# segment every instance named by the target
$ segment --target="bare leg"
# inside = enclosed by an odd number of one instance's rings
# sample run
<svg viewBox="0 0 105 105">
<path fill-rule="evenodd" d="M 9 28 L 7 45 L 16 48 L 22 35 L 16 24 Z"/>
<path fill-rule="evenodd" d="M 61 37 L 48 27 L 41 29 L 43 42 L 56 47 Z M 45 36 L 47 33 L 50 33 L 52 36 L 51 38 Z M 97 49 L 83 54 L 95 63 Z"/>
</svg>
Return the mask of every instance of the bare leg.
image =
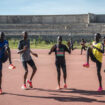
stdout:
<svg viewBox="0 0 105 105">
<path fill-rule="evenodd" d="M 24 74 L 24 84 L 26 84 L 26 81 L 28 73 L 28 69 L 27 68 Z"/>
<path fill-rule="evenodd" d="M 101 72 L 101 68 L 102 64 L 99 62 L 96 63 L 97 70 L 97 74 L 99 83 L 99 87 L 102 87 L 102 79 Z"/>
<path fill-rule="evenodd" d="M 7 50 L 8 50 L 8 51 L 9 63 L 12 64 L 11 57 L 11 52 L 9 46 Z"/>
<path fill-rule="evenodd" d="M 92 52 L 92 49 L 89 47 L 87 50 L 87 62 L 89 65 L 89 57 Z"/>
<path fill-rule="evenodd" d="M 2 70 L 0 70 L 0 88 L 1 90 L 2 80 Z"/>
<path fill-rule="evenodd" d="M 31 77 L 30 76 L 30 80 L 31 82 L 37 70 L 36 67 L 32 67 L 33 71 Z"/>
<path fill-rule="evenodd" d="M 0 88 L 1 90 L 2 80 L 2 62 L 0 60 Z"/>
</svg>

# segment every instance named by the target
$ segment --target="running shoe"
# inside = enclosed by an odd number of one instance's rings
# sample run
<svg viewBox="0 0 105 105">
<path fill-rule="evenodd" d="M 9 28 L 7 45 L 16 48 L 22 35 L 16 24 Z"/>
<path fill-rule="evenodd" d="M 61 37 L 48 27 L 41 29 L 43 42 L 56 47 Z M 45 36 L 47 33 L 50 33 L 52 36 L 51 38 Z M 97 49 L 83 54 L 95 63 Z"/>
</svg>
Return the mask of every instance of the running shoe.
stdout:
<svg viewBox="0 0 105 105">
<path fill-rule="evenodd" d="M 21 88 L 24 90 L 28 89 L 27 88 L 25 83 Z"/>
<path fill-rule="evenodd" d="M 100 92 L 104 89 L 102 87 L 99 87 L 98 91 Z"/>
<path fill-rule="evenodd" d="M 2 89 L 0 89 L 0 94 L 2 94 Z"/>
<path fill-rule="evenodd" d="M 28 87 L 33 88 L 32 83 L 31 81 L 27 80 L 26 81 L 28 85 Z"/>
<path fill-rule="evenodd" d="M 62 88 L 59 86 L 57 86 L 56 90 L 60 90 Z"/>
<path fill-rule="evenodd" d="M 66 89 L 67 88 L 67 84 L 64 84 L 64 88 Z"/>
<path fill-rule="evenodd" d="M 89 64 L 87 63 L 82 65 L 84 66 L 83 67 L 89 68 Z"/>
<path fill-rule="evenodd" d="M 10 70 L 17 68 L 12 64 L 10 64 L 8 68 L 8 69 L 12 69 Z"/>
</svg>

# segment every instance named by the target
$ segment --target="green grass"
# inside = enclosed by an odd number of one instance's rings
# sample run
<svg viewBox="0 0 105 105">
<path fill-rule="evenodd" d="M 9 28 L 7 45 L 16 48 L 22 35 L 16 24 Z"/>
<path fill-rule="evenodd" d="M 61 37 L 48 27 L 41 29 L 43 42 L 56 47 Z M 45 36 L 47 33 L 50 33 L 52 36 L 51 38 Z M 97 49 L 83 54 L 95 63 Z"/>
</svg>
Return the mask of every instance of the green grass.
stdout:
<svg viewBox="0 0 105 105">
<path fill-rule="evenodd" d="M 33 49 L 50 49 L 55 43 L 56 45 L 56 42 L 52 42 L 48 43 L 44 41 L 39 41 L 41 40 L 36 41 L 35 39 L 33 40 L 31 40 L 30 43 L 30 47 Z M 11 49 L 17 49 L 18 47 L 19 40 L 15 39 L 11 39 L 10 41 L 9 39 L 9 45 Z M 74 44 L 74 48 L 75 47 L 78 49 L 82 48 L 81 47 L 80 43 L 75 42 Z M 67 41 L 63 41 L 63 44 L 67 45 Z M 89 43 L 87 43 L 87 46 L 89 46 Z"/>
<path fill-rule="evenodd" d="M 49 43 L 44 42 L 46 41 L 41 41 L 31 40 L 30 43 L 30 47 L 33 49 L 49 49 L 56 43 L 51 43 L 53 42 Z M 11 49 L 17 49 L 18 48 L 19 40 L 14 39 L 16 40 L 12 39 L 10 40 L 9 41 L 9 45 Z"/>
</svg>

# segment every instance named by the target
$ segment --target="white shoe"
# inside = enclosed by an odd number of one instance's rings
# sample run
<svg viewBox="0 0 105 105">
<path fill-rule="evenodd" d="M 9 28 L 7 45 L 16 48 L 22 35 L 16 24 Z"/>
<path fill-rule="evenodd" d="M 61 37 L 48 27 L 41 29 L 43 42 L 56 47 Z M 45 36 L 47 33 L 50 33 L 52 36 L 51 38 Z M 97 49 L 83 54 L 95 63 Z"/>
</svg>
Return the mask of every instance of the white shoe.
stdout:
<svg viewBox="0 0 105 105">
<path fill-rule="evenodd" d="M 10 64 L 8 68 L 9 69 L 11 70 L 17 68 L 12 64 Z"/>
<path fill-rule="evenodd" d="M 25 83 L 21 88 L 21 89 L 26 90 L 27 88 Z"/>
</svg>

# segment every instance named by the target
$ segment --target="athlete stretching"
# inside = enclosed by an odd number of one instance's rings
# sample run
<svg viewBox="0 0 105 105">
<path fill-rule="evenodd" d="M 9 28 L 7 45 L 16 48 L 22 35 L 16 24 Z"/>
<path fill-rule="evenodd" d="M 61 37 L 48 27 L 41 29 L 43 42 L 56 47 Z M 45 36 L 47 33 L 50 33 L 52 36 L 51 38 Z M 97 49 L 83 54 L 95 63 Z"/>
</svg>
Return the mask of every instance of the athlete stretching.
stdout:
<svg viewBox="0 0 105 105">
<path fill-rule="evenodd" d="M 102 79 L 101 74 L 102 60 L 103 55 L 104 51 L 104 47 L 102 43 L 100 43 L 101 35 L 102 34 L 99 33 L 95 34 L 95 38 L 94 36 L 95 40 L 92 45 L 92 48 L 89 47 L 87 51 L 87 63 L 82 66 L 87 67 L 89 67 L 89 57 L 90 57 L 92 61 L 96 63 L 97 73 L 98 78 L 99 82 L 99 87 L 98 91 L 102 91 Z"/>
<path fill-rule="evenodd" d="M 11 54 L 8 42 L 9 41 L 5 40 L 5 34 L 2 32 L 0 32 L 0 94 L 2 94 L 1 83 L 2 85 L 2 64 L 6 62 L 9 57 L 9 64 L 10 62 L 9 69 L 15 69 L 15 67 L 12 63 L 11 58 Z"/>
<path fill-rule="evenodd" d="M 35 56 L 38 57 L 38 55 L 37 54 L 32 52 L 30 49 L 30 40 L 28 38 L 28 33 L 26 32 L 22 32 L 23 38 L 24 39 L 19 42 L 18 50 L 19 48 L 18 54 L 22 55 L 21 56 L 21 59 L 23 66 L 25 70 L 24 77 L 24 86 L 23 84 L 22 89 L 27 89 L 26 82 L 30 88 L 34 87 L 32 85 L 32 80 L 35 74 L 37 69 L 35 64 L 30 54 L 30 53 Z M 27 64 L 29 64 L 31 67 L 33 71 L 31 76 L 29 80 L 27 80 L 28 70 Z"/>
</svg>

